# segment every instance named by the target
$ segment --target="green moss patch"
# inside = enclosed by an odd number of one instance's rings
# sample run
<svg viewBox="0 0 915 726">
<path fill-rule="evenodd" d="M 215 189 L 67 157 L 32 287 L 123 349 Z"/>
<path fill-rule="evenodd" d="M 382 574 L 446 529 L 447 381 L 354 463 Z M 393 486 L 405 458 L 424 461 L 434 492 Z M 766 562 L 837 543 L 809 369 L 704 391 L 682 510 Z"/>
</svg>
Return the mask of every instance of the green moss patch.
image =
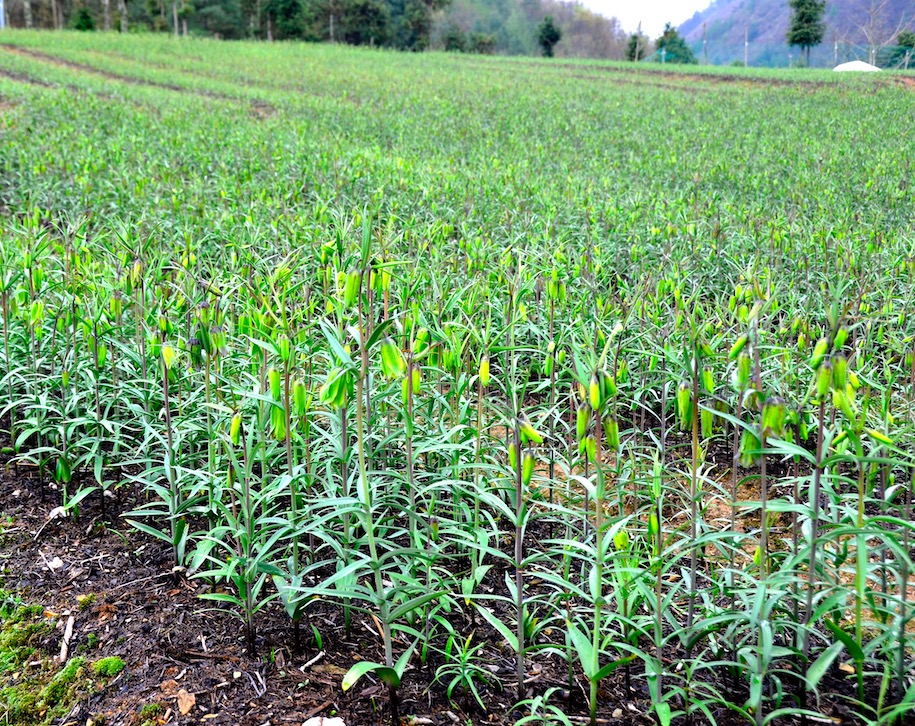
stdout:
<svg viewBox="0 0 915 726">
<path fill-rule="evenodd" d="M 41 725 L 53 723 L 68 712 L 76 701 L 92 690 L 93 683 L 84 658 L 74 657 L 61 667 L 47 652 L 42 652 L 42 645 L 53 632 L 53 622 L 44 617 L 44 610 L 41 606 L 26 605 L 9 593 L 0 591 L 0 712 L 8 723 Z M 105 658 L 93 665 L 93 672 L 106 678 L 123 668 L 123 662 L 116 658 Z M 99 662 L 104 664 L 98 673 Z"/>
</svg>

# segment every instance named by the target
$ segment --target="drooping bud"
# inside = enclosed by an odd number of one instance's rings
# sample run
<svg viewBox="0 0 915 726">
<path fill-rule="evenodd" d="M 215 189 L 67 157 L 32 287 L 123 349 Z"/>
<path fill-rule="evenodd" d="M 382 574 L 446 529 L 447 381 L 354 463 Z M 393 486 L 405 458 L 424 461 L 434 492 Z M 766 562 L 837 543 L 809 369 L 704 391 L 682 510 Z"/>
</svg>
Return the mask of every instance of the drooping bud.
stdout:
<svg viewBox="0 0 915 726">
<path fill-rule="evenodd" d="M 580 443 L 584 438 L 586 434 L 590 416 L 590 409 L 585 405 L 583 404 L 578 407 L 576 413 L 576 427 L 577 439 Z"/>
<path fill-rule="evenodd" d="M 814 348 L 810 362 L 811 367 L 816 370 L 823 360 L 828 350 L 828 342 L 826 338 L 822 336 L 818 341 Z"/>
<path fill-rule="evenodd" d="M 350 308 L 354 306 L 358 296 L 361 280 L 361 276 L 358 270 L 353 270 L 346 275 L 344 287 L 343 301 L 345 308 Z"/>
<path fill-rule="evenodd" d="M 834 342 L 834 350 L 838 351 L 843 347 L 847 339 L 849 334 L 848 329 L 844 327 L 841 327 L 837 330 Z"/>
<path fill-rule="evenodd" d="M 296 416 L 300 418 L 305 416 L 307 408 L 307 391 L 304 382 L 300 379 L 296 379 L 293 385 L 293 410 Z"/>
<path fill-rule="evenodd" d="M 390 379 L 394 379 L 403 376 L 406 370 L 406 365 L 399 349 L 390 338 L 385 338 L 381 346 L 381 359 L 382 371 L 385 376 Z"/>
<path fill-rule="evenodd" d="M 172 345 L 165 343 L 161 344 L 161 356 L 166 370 L 170 370 L 178 357 L 178 353 Z"/>
<path fill-rule="evenodd" d="M 692 407 L 692 397 L 690 388 L 687 382 L 683 381 L 678 387 L 676 396 L 677 412 L 680 428 L 686 430 L 691 419 Z"/>
<path fill-rule="evenodd" d="M 840 410 L 848 421 L 855 421 L 855 415 L 852 406 L 851 401 L 845 391 L 833 390 L 833 405 Z"/>
<path fill-rule="evenodd" d="M 271 394 L 272 397 L 275 402 L 279 402 L 281 399 L 282 384 L 281 373 L 276 367 L 271 367 L 268 371 L 268 381 Z"/>
<path fill-rule="evenodd" d="M 613 540 L 615 548 L 619 551 L 625 551 L 628 549 L 630 540 L 628 533 L 625 529 L 621 529 L 614 537 Z"/>
<path fill-rule="evenodd" d="M 748 335 L 745 333 L 740 335 L 731 348 L 729 352 L 729 360 L 735 360 L 747 344 L 749 339 Z"/>
<path fill-rule="evenodd" d="M 479 379 L 481 384 L 484 388 L 489 386 L 490 380 L 490 361 L 488 355 L 484 354 L 481 359 L 479 367 Z"/>
<path fill-rule="evenodd" d="M 713 433 L 713 423 L 714 419 L 712 410 L 707 409 L 702 409 L 700 413 L 701 421 L 702 436 L 705 438 L 710 438 Z"/>
<path fill-rule="evenodd" d="M 763 429 L 766 433 L 779 437 L 783 436 L 784 432 L 786 408 L 785 400 L 777 396 L 771 396 L 764 402 L 762 416 Z"/>
<path fill-rule="evenodd" d="M 276 440 L 281 441 L 286 438 L 286 434 L 285 411 L 279 406 L 271 406 L 271 421 L 272 431 Z"/>
<path fill-rule="evenodd" d="M 510 467 L 512 471 L 516 471 L 518 464 L 518 454 L 517 449 L 514 443 L 510 443 L 508 446 L 508 458 Z"/>
<path fill-rule="evenodd" d="M 737 386 L 739 391 L 745 391 L 749 385 L 751 363 L 750 356 L 744 352 L 738 357 L 737 364 Z"/>
<path fill-rule="evenodd" d="M 750 468 L 755 464 L 759 457 L 760 441 L 754 432 L 748 430 L 744 430 L 741 437 L 740 450 L 740 464 L 745 468 Z"/>
<path fill-rule="evenodd" d="M 285 363 L 289 363 L 291 356 L 291 346 L 289 338 L 285 334 L 280 336 L 277 342 L 277 348 L 280 359 Z"/>
<path fill-rule="evenodd" d="M 843 354 L 838 353 L 832 356 L 832 365 L 833 383 L 836 389 L 844 390 L 848 382 L 847 369 L 847 359 Z"/>
<path fill-rule="evenodd" d="M 589 384 L 589 389 L 588 391 L 590 404 L 593 410 L 599 410 L 601 403 L 601 390 L 599 380 L 596 372 L 592 374 Z"/>
<path fill-rule="evenodd" d="M 701 376 L 703 388 L 707 394 L 711 395 L 714 394 L 714 378 L 711 370 L 706 368 L 702 370 Z"/>
<path fill-rule="evenodd" d="M 816 398 L 819 403 L 825 401 L 829 393 L 833 379 L 833 367 L 830 360 L 825 359 L 816 372 Z"/>
<path fill-rule="evenodd" d="M 654 541 L 657 537 L 660 531 L 659 519 L 657 514 L 653 511 L 649 514 L 648 533 L 650 540 Z"/>
<path fill-rule="evenodd" d="M 523 457 L 522 470 L 522 482 L 525 487 L 530 483 L 534 470 L 535 461 L 533 456 L 528 452 L 526 452 Z"/>
<path fill-rule="evenodd" d="M 619 449 L 620 440 L 619 435 L 619 429 L 618 422 L 615 417 L 610 416 L 605 423 L 605 429 L 608 443 L 611 448 L 615 450 Z"/>
<path fill-rule="evenodd" d="M 519 415 L 518 421 L 522 442 L 529 442 L 535 444 L 539 444 L 543 443 L 543 435 L 535 429 L 525 414 L 522 411 Z"/>
<path fill-rule="evenodd" d="M 233 445 L 238 446 L 240 442 L 240 435 L 241 431 L 242 417 L 240 413 L 235 413 L 232 418 L 230 425 L 230 439 Z"/>
</svg>

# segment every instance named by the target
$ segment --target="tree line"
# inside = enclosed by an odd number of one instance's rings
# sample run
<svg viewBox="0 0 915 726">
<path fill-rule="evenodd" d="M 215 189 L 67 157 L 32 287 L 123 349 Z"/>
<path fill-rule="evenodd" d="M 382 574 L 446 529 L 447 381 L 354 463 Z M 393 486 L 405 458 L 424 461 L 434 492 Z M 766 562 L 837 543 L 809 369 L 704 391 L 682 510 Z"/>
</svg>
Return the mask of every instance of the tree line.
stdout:
<svg viewBox="0 0 915 726">
<path fill-rule="evenodd" d="M 549 46 L 559 57 L 591 57 L 623 59 L 628 38 L 617 20 L 594 13 L 576 1 L 560 0 L 6 0 L 7 22 L 12 27 L 94 30 L 147 31 L 236 39 L 323 41 L 420 51 L 430 48 L 469 52 L 534 55 L 541 52 L 540 27 L 549 16 L 560 36 Z"/>
</svg>

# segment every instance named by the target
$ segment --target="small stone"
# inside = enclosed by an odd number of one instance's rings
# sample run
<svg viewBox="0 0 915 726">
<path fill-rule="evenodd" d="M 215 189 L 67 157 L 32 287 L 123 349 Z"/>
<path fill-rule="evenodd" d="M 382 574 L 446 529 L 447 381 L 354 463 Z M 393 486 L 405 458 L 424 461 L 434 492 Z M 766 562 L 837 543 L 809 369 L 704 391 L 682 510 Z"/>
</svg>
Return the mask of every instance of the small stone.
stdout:
<svg viewBox="0 0 915 726">
<path fill-rule="evenodd" d="M 621 718 L 623 714 L 623 712 L 621 708 L 617 708 L 612 712 L 611 717 L 615 719 Z"/>
</svg>

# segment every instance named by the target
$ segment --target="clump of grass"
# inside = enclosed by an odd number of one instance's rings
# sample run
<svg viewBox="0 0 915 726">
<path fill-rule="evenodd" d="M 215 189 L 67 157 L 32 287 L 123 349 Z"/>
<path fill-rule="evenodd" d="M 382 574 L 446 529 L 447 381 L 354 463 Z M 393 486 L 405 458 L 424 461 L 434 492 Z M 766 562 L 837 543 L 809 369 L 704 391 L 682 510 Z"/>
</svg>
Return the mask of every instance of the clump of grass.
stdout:
<svg viewBox="0 0 915 726">
<path fill-rule="evenodd" d="M 125 665 L 124 661 L 120 657 L 114 656 L 110 656 L 101 659 L 95 662 L 92 667 L 94 673 L 98 676 L 106 678 L 114 677 L 124 669 Z"/>
</svg>

